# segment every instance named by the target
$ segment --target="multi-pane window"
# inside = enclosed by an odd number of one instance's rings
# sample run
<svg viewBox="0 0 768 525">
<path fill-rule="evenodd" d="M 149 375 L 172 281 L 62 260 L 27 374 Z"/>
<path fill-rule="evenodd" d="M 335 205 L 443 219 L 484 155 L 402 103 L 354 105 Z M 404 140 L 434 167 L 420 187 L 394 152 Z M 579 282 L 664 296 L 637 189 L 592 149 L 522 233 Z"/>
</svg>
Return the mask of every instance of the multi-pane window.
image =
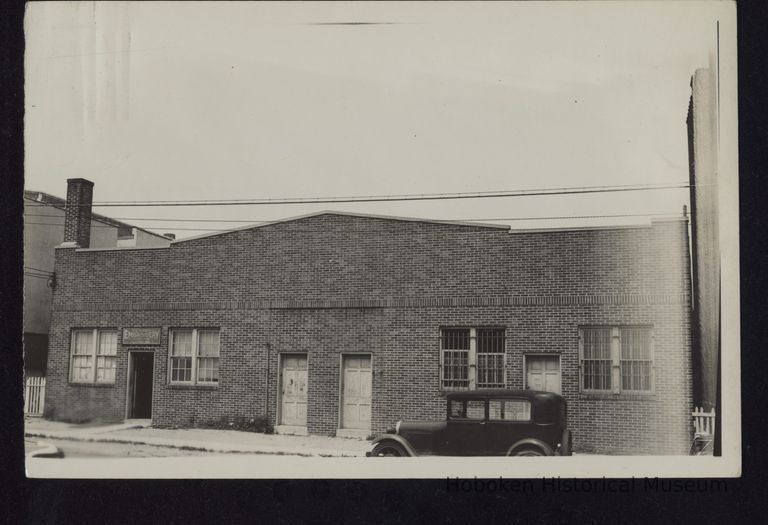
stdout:
<svg viewBox="0 0 768 525">
<path fill-rule="evenodd" d="M 117 345 L 117 330 L 79 329 L 72 332 L 71 351 L 70 381 L 74 383 L 98 383 L 113 384 L 115 380 Z"/>
<path fill-rule="evenodd" d="M 504 329 L 496 328 L 446 328 L 441 330 L 441 385 L 443 389 L 503 388 L 505 384 L 505 338 Z"/>
<path fill-rule="evenodd" d="M 620 332 L 621 338 L 620 364 L 622 377 L 621 386 L 622 391 L 651 391 L 652 358 L 651 351 L 650 331 L 646 328 L 622 328 Z"/>
<path fill-rule="evenodd" d="M 651 327 L 587 327 L 580 330 L 582 391 L 601 392 L 618 394 L 624 392 L 633 392 L 648 393 L 652 391 L 653 362 L 652 337 Z"/>
<path fill-rule="evenodd" d="M 170 383 L 185 384 L 217 384 L 219 376 L 218 371 L 220 348 L 220 334 L 219 330 L 199 329 L 178 329 L 172 331 L 170 335 L 170 360 L 169 367 Z"/>
</svg>

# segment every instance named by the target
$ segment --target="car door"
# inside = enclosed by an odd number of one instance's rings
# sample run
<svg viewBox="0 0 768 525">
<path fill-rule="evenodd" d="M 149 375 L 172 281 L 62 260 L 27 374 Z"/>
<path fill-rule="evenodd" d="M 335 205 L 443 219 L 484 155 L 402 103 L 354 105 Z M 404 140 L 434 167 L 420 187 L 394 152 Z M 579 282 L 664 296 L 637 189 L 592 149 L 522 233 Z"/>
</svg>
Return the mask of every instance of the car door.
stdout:
<svg viewBox="0 0 768 525">
<path fill-rule="evenodd" d="M 487 439 L 486 430 L 487 426 L 486 411 L 486 399 L 450 399 L 449 404 L 449 411 L 445 434 L 445 455 L 462 456 L 468 456 L 487 455 Z"/>
<path fill-rule="evenodd" d="M 529 400 L 522 398 L 504 398 L 496 399 L 490 398 L 488 405 L 488 419 L 486 432 L 489 451 L 489 455 L 505 455 L 511 446 L 520 439 L 537 436 L 532 423 L 531 404 Z"/>
</svg>

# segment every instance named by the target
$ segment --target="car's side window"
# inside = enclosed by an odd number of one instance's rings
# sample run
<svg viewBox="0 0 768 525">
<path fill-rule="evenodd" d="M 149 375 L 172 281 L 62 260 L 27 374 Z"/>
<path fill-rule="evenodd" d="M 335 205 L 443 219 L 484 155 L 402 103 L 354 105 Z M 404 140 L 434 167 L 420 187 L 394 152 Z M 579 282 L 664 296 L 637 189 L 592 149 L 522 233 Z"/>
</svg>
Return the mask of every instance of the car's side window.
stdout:
<svg viewBox="0 0 768 525">
<path fill-rule="evenodd" d="M 483 420 L 485 417 L 485 400 L 450 400 L 450 419 L 460 419 Z"/>
<path fill-rule="evenodd" d="M 504 403 L 503 420 L 520 421 L 529 421 L 531 418 L 531 405 L 529 401 L 525 400 L 506 400 Z"/>
<path fill-rule="evenodd" d="M 451 419 L 463 419 L 465 416 L 465 408 L 464 401 L 452 400 L 450 402 L 450 408 L 449 413 Z"/>
<path fill-rule="evenodd" d="M 531 417 L 531 405 L 529 401 L 521 399 L 519 400 L 489 400 L 489 419 L 499 421 L 530 421 Z"/>
<path fill-rule="evenodd" d="M 468 400 L 467 403 L 466 418 L 468 419 L 483 420 L 485 417 L 485 400 Z"/>
</svg>

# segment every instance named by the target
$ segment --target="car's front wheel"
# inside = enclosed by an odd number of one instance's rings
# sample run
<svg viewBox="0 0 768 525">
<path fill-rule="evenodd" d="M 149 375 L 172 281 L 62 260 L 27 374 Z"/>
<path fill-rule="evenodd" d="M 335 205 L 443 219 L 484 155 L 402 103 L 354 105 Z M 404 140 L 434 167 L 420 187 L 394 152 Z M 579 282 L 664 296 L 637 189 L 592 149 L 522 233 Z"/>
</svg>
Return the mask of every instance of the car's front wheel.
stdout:
<svg viewBox="0 0 768 525">
<path fill-rule="evenodd" d="M 409 455 L 400 444 L 392 442 L 384 442 L 376 444 L 370 456 L 377 457 L 404 457 Z"/>
<path fill-rule="evenodd" d="M 513 450 L 511 454 L 513 456 L 523 456 L 534 457 L 543 456 L 547 455 L 538 447 L 534 446 L 522 446 Z"/>
</svg>

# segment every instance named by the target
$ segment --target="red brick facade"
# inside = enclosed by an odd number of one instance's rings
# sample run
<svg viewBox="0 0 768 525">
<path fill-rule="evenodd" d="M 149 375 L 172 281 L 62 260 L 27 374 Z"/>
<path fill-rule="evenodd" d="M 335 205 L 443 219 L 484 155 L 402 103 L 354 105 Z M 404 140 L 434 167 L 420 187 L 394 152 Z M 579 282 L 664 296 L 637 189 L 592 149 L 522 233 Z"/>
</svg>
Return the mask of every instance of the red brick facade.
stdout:
<svg viewBox="0 0 768 525">
<path fill-rule="evenodd" d="M 372 357 L 372 432 L 380 431 L 400 419 L 443 419 L 446 407 L 440 387 L 440 327 L 498 326 L 506 329 L 506 386 L 523 388 L 523 354 L 550 353 L 560 354 L 562 391 L 569 404 L 569 424 L 578 450 L 611 453 L 687 454 L 691 436 L 690 274 L 686 221 L 655 222 L 649 227 L 518 232 L 492 227 L 436 223 L 327 213 L 224 234 L 176 242 L 167 248 L 103 250 L 57 249 L 53 318 L 50 336 L 46 409 L 49 418 L 121 420 L 126 414 L 128 351 L 144 349 L 155 353 L 152 417 L 154 426 L 197 425 L 224 417 L 254 417 L 266 414 L 274 424 L 278 402 L 278 353 L 306 353 L 308 357 L 307 429 L 311 433 L 334 435 L 339 424 L 341 354 L 364 352 Z M 640 395 L 586 395 L 579 390 L 579 327 L 594 326 L 653 326 L 653 393 Z M 114 328 L 162 326 L 161 345 L 126 348 L 118 338 L 116 381 L 110 386 L 75 385 L 68 382 L 72 328 Z M 168 385 L 168 330 L 183 327 L 219 327 L 221 331 L 218 387 L 181 387 Z"/>
</svg>

